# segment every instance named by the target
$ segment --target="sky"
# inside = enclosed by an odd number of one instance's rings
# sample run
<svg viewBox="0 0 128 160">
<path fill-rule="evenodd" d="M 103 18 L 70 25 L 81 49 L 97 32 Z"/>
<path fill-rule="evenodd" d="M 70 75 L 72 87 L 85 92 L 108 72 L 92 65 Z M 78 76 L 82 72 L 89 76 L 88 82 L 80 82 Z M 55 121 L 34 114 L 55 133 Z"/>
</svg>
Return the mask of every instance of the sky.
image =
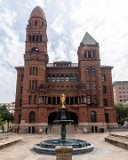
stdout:
<svg viewBox="0 0 128 160">
<path fill-rule="evenodd" d="M 83 38 L 86 31 L 98 42 L 99 42 L 101 63 L 102 65 L 106 65 L 113 66 L 112 75 L 112 81 L 128 81 L 128 17 L 128 0 L 0 0 L 0 103 L 10 103 L 15 101 L 16 83 L 17 75 L 16 71 L 15 66 L 23 66 L 24 62 L 23 55 L 25 51 L 25 46 L 26 26 L 32 9 L 38 6 L 42 7 L 45 13 L 47 22 L 48 49 L 49 61 L 50 62 L 62 60 L 67 60 L 72 62 L 77 63 L 77 50 L 79 45 Z"/>
</svg>

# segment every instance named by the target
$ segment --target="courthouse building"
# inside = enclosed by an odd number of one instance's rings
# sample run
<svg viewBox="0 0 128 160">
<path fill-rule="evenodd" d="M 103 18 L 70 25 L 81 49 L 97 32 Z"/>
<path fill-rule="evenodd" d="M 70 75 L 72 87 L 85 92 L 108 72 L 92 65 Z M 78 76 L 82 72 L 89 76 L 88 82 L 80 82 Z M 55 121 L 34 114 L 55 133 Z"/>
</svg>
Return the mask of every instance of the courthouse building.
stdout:
<svg viewBox="0 0 128 160">
<path fill-rule="evenodd" d="M 19 132 L 26 132 L 31 133 L 38 132 L 40 129 L 52 124 L 59 116 L 58 110 L 61 106 L 60 101 L 60 97 L 63 92 L 66 96 L 65 105 L 68 110 L 67 113 L 67 119 L 71 119 L 80 127 L 86 128 L 88 130 L 93 132 L 97 132 L 101 128 L 106 128 L 117 124 L 116 119 L 116 112 L 114 108 L 113 92 L 111 72 L 112 68 L 111 66 L 101 66 L 100 61 L 100 57 L 99 44 L 90 34 L 86 32 L 83 38 L 78 47 L 77 53 L 73 55 L 77 54 L 78 58 L 78 63 L 73 63 L 70 61 L 65 61 L 63 58 L 62 61 L 56 61 L 52 63 L 48 63 L 49 61 L 49 55 L 47 51 L 47 42 L 48 42 L 46 30 L 47 26 L 46 18 L 44 12 L 41 7 L 37 6 L 32 11 L 27 25 L 26 32 L 25 50 L 24 59 L 24 66 L 16 66 L 17 74 L 16 96 L 15 107 L 15 112 L 14 129 L 18 128 Z"/>
</svg>

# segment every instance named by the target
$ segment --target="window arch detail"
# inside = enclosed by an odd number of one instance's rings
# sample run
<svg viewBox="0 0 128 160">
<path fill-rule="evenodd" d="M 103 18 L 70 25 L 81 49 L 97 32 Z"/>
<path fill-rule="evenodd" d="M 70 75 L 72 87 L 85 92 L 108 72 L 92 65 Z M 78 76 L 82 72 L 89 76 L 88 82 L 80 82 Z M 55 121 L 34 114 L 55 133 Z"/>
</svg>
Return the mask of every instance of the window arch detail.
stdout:
<svg viewBox="0 0 128 160">
<path fill-rule="evenodd" d="M 97 122 L 97 118 L 96 113 L 97 112 L 93 111 L 91 113 L 91 122 Z"/>
<path fill-rule="evenodd" d="M 34 111 L 31 111 L 29 114 L 29 123 L 35 123 L 36 119 L 36 115 Z"/>
</svg>

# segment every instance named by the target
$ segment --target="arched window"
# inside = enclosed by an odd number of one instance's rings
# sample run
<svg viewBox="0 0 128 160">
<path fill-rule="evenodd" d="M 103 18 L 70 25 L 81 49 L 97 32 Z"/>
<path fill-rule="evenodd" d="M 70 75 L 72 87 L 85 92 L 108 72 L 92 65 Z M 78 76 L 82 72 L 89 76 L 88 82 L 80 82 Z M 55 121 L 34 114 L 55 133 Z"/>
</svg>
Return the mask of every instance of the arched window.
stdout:
<svg viewBox="0 0 128 160">
<path fill-rule="evenodd" d="M 93 111 L 91 113 L 91 122 L 97 122 L 96 113 L 97 112 Z"/>
<path fill-rule="evenodd" d="M 29 114 L 29 123 L 35 123 L 36 117 L 34 110 L 33 112 L 32 110 Z"/>
</svg>

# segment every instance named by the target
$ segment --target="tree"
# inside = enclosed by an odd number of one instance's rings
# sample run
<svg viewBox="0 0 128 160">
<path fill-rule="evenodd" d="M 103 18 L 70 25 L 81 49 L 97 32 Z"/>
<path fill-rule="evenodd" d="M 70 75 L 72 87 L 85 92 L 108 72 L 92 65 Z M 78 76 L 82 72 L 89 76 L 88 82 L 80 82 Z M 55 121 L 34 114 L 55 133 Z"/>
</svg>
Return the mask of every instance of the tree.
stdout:
<svg viewBox="0 0 128 160">
<path fill-rule="evenodd" d="M 9 130 L 9 122 L 12 121 L 13 121 L 14 117 L 12 113 L 9 112 L 6 105 L 4 104 L 5 105 L 0 105 L 0 125 L 4 133 L 4 124 L 7 120 L 8 126 L 7 130 Z"/>
<path fill-rule="evenodd" d="M 117 116 L 118 124 L 119 124 L 123 125 L 125 121 L 128 121 L 128 104 L 126 103 L 117 103 L 119 104 L 115 104 L 115 107 L 117 112 Z"/>
<path fill-rule="evenodd" d="M 0 126 L 4 133 L 4 125 L 5 121 L 3 121 L 3 120 L 0 116 Z"/>
<path fill-rule="evenodd" d="M 7 125 L 8 123 L 7 131 L 9 131 L 10 125 L 9 127 L 9 123 L 13 121 L 14 119 L 14 117 L 12 113 L 8 112 L 6 115 Z"/>
</svg>

